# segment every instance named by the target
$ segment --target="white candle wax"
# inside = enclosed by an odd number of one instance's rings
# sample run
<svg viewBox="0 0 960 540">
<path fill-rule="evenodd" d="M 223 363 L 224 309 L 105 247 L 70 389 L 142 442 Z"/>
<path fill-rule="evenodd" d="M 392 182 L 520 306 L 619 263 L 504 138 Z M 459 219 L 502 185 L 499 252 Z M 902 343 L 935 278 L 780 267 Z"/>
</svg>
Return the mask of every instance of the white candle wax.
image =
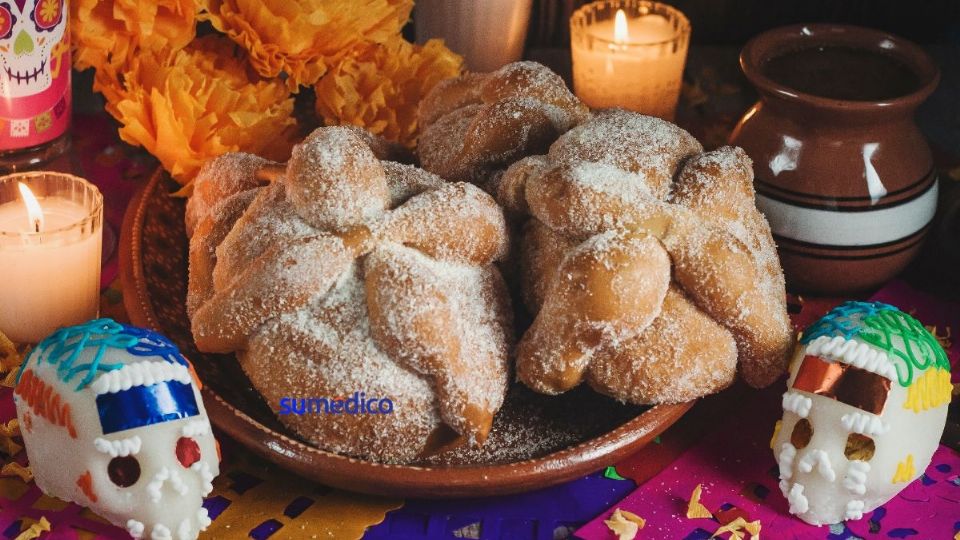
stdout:
<svg viewBox="0 0 960 540">
<path fill-rule="evenodd" d="M 575 93 L 588 105 L 594 108 L 622 107 L 669 120 L 673 119 L 679 95 L 689 36 L 684 18 L 681 22 L 672 21 L 661 14 L 652 13 L 634 17 L 626 17 L 627 38 L 615 38 L 615 19 L 610 19 L 593 22 L 584 28 L 573 27 L 571 44 Z"/>
<path fill-rule="evenodd" d="M 102 242 L 102 230 L 98 220 L 95 230 L 81 230 L 73 226 L 87 218 L 91 211 L 78 203 L 60 198 L 40 199 L 44 217 L 43 232 L 35 235 L 24 202 L 16 201 L 0 205 L 0 232 L 7 233 L 0 247 L 0 330 L 15 342 L 36 343 L 61 326 L 78 324 L 96 317 L 99 310 L 99 288 Z M 21 233 L 18 239 L 8 233 Z"/>
</svg>

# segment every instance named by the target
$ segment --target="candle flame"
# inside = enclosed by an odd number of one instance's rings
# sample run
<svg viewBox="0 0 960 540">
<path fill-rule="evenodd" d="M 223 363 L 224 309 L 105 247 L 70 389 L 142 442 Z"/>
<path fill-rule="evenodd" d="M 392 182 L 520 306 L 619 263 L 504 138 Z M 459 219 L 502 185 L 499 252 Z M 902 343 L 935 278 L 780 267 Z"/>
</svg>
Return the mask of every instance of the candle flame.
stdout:
<svg viewBox="0 0 960 540">
<path fill-rule="evenodd" d="M 614 41 L 617 43 L 623 43 L 628 41 L 629 37 L 627 21 L 625 13 L 622 9 L 618 9 L 615 16 L 614 29 Z"/>
<path fill-rule="evenodd" d="M 31 190 L 23 182 L 18 182 L 18 187 L 27 209 L 28 217 L 30 226 L 37 233 L 41 232 L 44 226 L 44 218 L 41 206 Z"/>
</svg>

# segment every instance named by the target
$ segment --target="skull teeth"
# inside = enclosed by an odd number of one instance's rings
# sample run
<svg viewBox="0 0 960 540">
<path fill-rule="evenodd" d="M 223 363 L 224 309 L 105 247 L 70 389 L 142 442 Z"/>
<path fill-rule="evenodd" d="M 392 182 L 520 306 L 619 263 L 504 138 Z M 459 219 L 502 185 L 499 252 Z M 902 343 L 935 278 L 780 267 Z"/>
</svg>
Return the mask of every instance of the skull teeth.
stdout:
<svg viewBox="0 0 960 540">
<path fill-rule="evenodd" d="M 172 540 L 172 534 L 169 528 L 162 524 L 155 524 L 152 530 L 151 535 L 151 540 Z"/>
<path fill-rule="evenodd" d="M 782 445 L 778 459 L 778 463 L 780 471 L 780 479 L 785 480 L 792 478 L 792 469 L 793 463 L 796 453 L 796 448 L 791 443 L 787 442 Z"/>
<path fill-rule="evenodd" d="M 134 519 L 129 519 L 126 523 L 126 529 L 130 536 L 136 539 L 142 538 L 144 533 L 145 527 L 143 523 Z"/>
<path fill-rule="evenodd" d="M 169 481 L 173 488 L 179 495 L 184 496 L 189 492 L 189 488 L 180 476 L 178 472 L 165 467 L 159 470 L 151 481 L 147 486 L 146 489 L 151 499 L 154 503 L 158 503 L 162 500 L 164 483 Z"/>
<path fill-rule="evenodd" d="M 191 526 L 189 518 L 188 518 L 181 521 L 180 525 L 178 527 L 177 534 L 178 540 L 192 540 L 196 537 L 192 534 Z"/>
<path fill-rule="evenodd" d="M 849 463 L 846 474 L 841 484 L 849 491 L 855 494 L 860 495 L 865 494 L 866 488 L 867 473 L 869 473 L 871 467 L 869 463 L 861 460 L 854 460 Z"/>
<path fill-rule="evenodd" d="M 809 504 L 807 498 L 803 495 L 804 487 L 802 484 L 794 483 L 787 495 L 787 497 L 789 504 L 789 512 L 792 514 L 804 514 L 809 508 Z"/>
<path fill-rule="evenodd" d="M 213 489 L 212 483 L 214 476 L 210 470 L 209 464 L 205 462 L 198 462 L 191 466 L 191 469 L 199 473 L 203 484 L 201 496 L 207 496 Z"/>
<path fill-rule="evenodd" d="M 836 475 L 831 466 L 828 454 L 823 450 L 811 450 L 803 457 L 798 466 L 799 471 L 807 473 L 811 472 L 815 465 L 819 474 L 828 481 L 832 482 L 836 479 Z"/>
<path fill-rule="evenodd" d="M 14 80 L 19 84 L 29 83 L 32 80 L 37 80 L 40 74 L 44 73 L 46 65 L 46 60 L 43 60 L 38 68 L 32 71 L 32 72 L 28 70 L 23 72 L 18 71 L 14 72 L 9 68 L 5 68 L 6 73 L 9 80 Z"/>
<path fill-rule="evenodd" d="M 862 518 L 865 505 L 863 500 L 851 500 L 846 504 L 844 520 L 858 520 Z"/>
<path fill-rule="evenodd" d="M 199 528 L 201 531 L 206 529 L 213 522 L 209 517 L 208 512 L 206 508 L 201 507 L 197 513 L 197 520 Z"/>
</svg>

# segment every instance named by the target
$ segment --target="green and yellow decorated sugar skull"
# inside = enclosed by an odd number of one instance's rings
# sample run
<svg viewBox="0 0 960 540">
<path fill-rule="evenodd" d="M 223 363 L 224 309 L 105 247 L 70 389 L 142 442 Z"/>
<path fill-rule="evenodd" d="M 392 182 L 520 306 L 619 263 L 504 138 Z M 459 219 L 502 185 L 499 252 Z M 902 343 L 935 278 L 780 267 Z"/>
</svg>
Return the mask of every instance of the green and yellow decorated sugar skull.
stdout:
<svg viewBox="0 0 960 540">
<path fill-rule="evenodd" d="M 934 336 L 916 319 L 892 306 L 876 302 L 845 302 L 805 330 L 791 365 L 788 388 L 783 397 L 784 414 L 771 444 L 780 469 L 780 488 L 789 503 L 791 512 L 810 524 L 819 525 L 857 519 L 887 501 L 921 475 L 929 463 L 943 431 L 951 394 L 950 367 L 945 351 Z"/>
</svg>

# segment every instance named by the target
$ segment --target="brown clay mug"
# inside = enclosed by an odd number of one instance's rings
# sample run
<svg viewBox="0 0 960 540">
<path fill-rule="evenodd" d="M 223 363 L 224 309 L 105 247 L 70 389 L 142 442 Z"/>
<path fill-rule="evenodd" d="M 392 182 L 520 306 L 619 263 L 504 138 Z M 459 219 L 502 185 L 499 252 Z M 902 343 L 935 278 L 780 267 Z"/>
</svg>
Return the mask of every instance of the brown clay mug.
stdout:
<svg viewBox="0 0 960 540">
<path fill-rule="evenodd" d="M 757 204 L 770 222 L 790 290 L 835 294 L 867 289 L 881 284 L 901 271 L 918 252 L 936 210 L 937 183 L 930 149 L 914 122 L 914 112 L 939 83 L 939 69 L 917 45 L 884 32 L 851 26 L 814 24 L 783 27 L 763 33 L 747 43 L 739 56 L 743 72 L 760 93 L 760 101 L 746 113 L 732 133 L 731 142 L 744 148 L 754 161 Z"/>
</svg>

